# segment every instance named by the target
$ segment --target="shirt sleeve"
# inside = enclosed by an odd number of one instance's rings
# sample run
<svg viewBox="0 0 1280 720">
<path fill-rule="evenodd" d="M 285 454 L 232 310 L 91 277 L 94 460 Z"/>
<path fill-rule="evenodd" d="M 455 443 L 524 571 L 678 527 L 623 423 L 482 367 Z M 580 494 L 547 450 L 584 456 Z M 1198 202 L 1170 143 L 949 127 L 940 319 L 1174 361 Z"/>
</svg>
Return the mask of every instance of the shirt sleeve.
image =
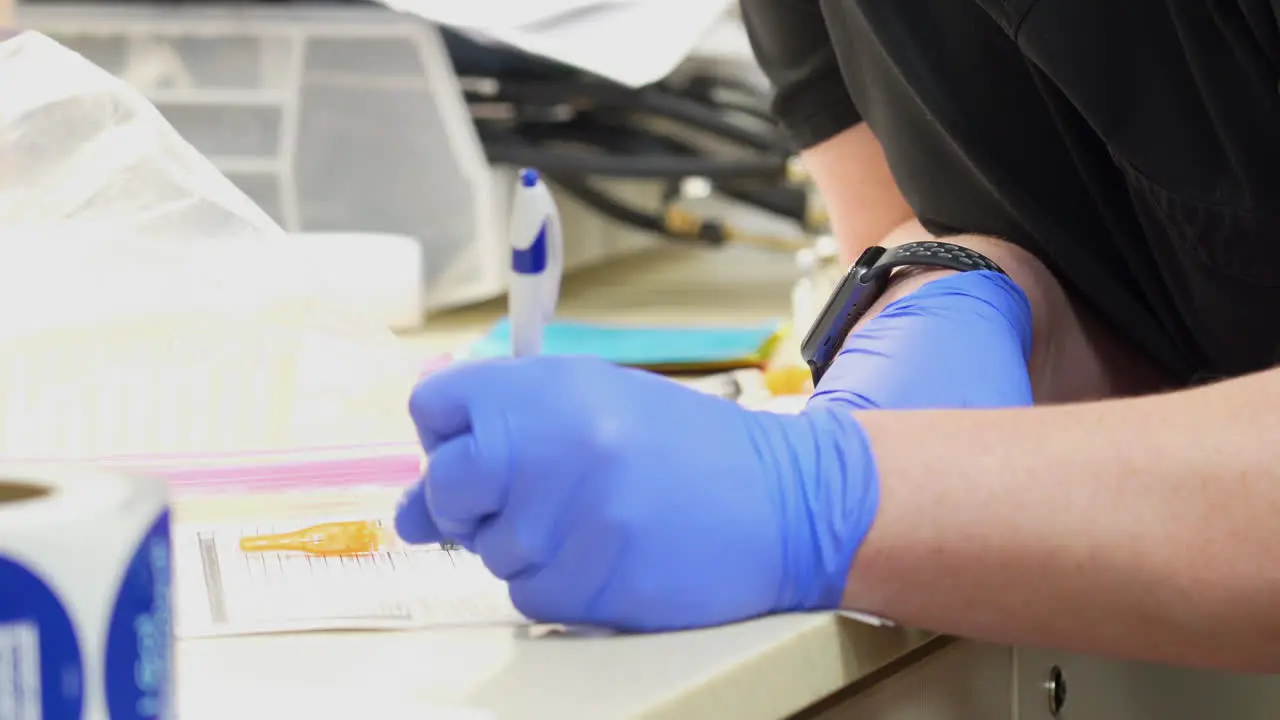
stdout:
<svg viewBox="0 0 1280 720">
<path fill-rule="evenodd" d="M 818 0 L 741 0 L 742 17 L 756 58 L 774 88 L 772 111 L 793 143 L 801 150 L 815 145 L 860 122 L 861 117 L 847 90 Z"/>
</svg>

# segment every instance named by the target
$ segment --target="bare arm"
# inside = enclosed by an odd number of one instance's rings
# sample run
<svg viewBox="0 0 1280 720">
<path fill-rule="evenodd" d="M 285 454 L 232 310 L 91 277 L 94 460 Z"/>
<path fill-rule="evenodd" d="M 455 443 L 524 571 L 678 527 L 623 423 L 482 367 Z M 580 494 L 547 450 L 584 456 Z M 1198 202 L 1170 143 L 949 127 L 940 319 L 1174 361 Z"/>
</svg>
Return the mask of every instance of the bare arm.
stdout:
<svg viewBox="0 0 1280 720">
<path fill-rule="evenodd" d="M 742 17 L 757 59 L 774 88 L 773 112 L 796 146 L 825 201 L 840 248 L 849 262 L 867 247 L 878 243 L 897 244 L 930 236 L 919 224 L 892 176 L 882 147 L 849 96 L 827 29 L 821 6 L 812 0 L 741 0 Z M 1031 375 L 1038 403 L 1054 403 L 1150 392 L 1164 386 L 1158 372 L 1068 297 L 1047 269 L 1028 254 L 994 239 L 969 236 L 950 240 L 973 247 L 1000 263 L 1029 295 L 1035 320 Z M 882 305 L 918 287 L 935 275 L 903 278 L 885 297 Z"/>
<path fill-rule="evenodd" d="M 774 88 L 773 111 L 792 143 L 803 150 L 801 158 L 823 196 L 841 251 L 850 261 L 865 249 L 914 216 L 890 174 L 882 147 L 849 97 L 820 5 L 812 0 L 740 0 L 742 17 L 757 60 Z"/>
<path fill-rule="evenodd" d="M 1167 388 L 1169 383 L 1156 368 L 1083 307 L 1068 296 L 1049 270 L 1027 251 L 994 238 L 968 235 L 946 239 L 986 254 L 1010 274 L 1028 296 L 1034 316 L 1033 353 L 1029 368 L 1037 403 L 1075 402 L 1124 395 L 1144 394 Z M 872 244 L 891 246 L 933 238 L 915 218 L 892 177 L 879 142 L 866 124 L 861 122 L 803 151 L 802 156 L 829 209 L 833 230 L 848 262 Z M 910 274 L 898 279 L 866 319 L 874 316 L 885 305 L 948 272 L 942 270 Z"/>
<path fill-rule="evenodd" d="M 909 625 L 996 642 L 1247 671 L 1280 672 L 1280 465 L 1274 439 L 1280 434 L 1280 369 L 1225 383 L 1172 394 L 1056 407 L 989 411 L 868 412 L 860 415 L 876 453 L 882 485 L 879 515 L 850 572 L 846 606 L 879 613 Z"/>
<path fill-rule="evenodd" d="M 1280 375 L 1170 396 L 1014 411 L 867 413 L 863 418 L 876 449 L 882 480 L 881 512 L 850 573 L 846 604 L 918 626 L 991 640 L 1230 667 L 1280 670 L 1280 616 L 1267 600 L 1280 597 L 1280 573 L 1270 559 L 1280 548 L 1275 516 L 1280 504 L 1280 474 L 1265 449 L 1278 421 L 1265 419 L 1265 409 L 1280 399 Z M 924 237 L 889 173 L 881 148 L 845 92 L 818 4 L 805 0 L 742 0 L 743 14 L 758 57 L 777 90 L 775 110 L 797 145 L 826 202 L 837 235 L 848 258 L 887 236 L 892 244 Z M 988 237 L 953 238 L 998 262 L 1029 296 L 1033 317 L 1033 350 L 1029 366 L 1037 403 L 1057 403 L 1150 392 L 1163 386 L 1159 373 L 1068 297 L 1046 267 L 1020 249 Z M 934 272 L 901 274 L 879 307 L 941 275 Z"/>
<path fill-rule="evenodd" d="M 891 174 L 881 145 L 866 123 L 859 123 L 820 143 L 804 150 L 801 154 L 802 161 L 822 195 L 830 219 L 832 232 L 838 242 L 844 262 L 851 262 L 866 248 L 876 244 L 897 228 L 915 217 Z"/>
</svg>

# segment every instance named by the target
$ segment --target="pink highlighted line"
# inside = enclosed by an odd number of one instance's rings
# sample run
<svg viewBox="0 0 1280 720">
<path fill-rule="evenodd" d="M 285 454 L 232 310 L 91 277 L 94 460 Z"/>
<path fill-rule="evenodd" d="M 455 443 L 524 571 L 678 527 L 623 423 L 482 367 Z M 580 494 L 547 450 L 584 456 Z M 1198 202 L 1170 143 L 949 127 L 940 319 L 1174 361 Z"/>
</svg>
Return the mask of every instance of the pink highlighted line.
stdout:
<svg viewBox="0 0 1280 720">
<path fill-rule="evenodd" d="M 421 471 L 421 459 L 416 453 L 399 455 L 289 460 L 285 462 L 211 463 L 207 461 L 187 464 L 132 462 L 112 462 L 108 464 L 154 475 L 168 480 L 174 492 L 212 492 L 279 491 L 317 489 L 343 489 L 365 487 L 397 487 L 407 485 L 418 479 Z"/>
<path fill-rule="evenodd" d="M 143 472 L 166 479 L 176 493 L 245 492 L 272 492 L 298 490 L 402 487 L 416 481 L 421 474 L 421 452 L 417 443 L 387 442 L 271 450 L 264 449 L 214 453 L 165 453 L 109 456 L 85 459 L 90 463 Z M 450 355 L 426 358 L 418 370 L 424 376 L 448 366 L 454 361 Z"/>
</svg>

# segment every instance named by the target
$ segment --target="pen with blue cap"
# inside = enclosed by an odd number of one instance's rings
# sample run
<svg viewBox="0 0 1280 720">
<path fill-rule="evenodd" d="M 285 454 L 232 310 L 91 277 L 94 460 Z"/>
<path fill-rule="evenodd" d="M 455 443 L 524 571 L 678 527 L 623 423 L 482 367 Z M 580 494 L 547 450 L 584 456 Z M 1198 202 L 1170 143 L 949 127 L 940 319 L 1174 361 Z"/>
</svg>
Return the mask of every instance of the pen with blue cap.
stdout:
<svg viewBox="0 0 1280 720">
<path fill-rule="evenodd" d="M 512 277 L 508 297 L 508 312 L 510 323 L 513 355 L 517 357 L 535 356 L 541 352 L 544 328 L 554 317 L 564 263 L 562 226 L 557 208 L 549 190 L 535 169 L 520 170 L 513 198 L 510 232 Z"/>
<path fill-rule="evenodd" d="M 509 294 L 509 312 L 513 354 L 518 357 L 536 356 L 541 350 L 545 325 L 552 320 L 557 305 L 564 260 L 562 229 L 559 214 L 549 190 L 534 169 L 524 169 L 519 174 L 513 198 L 510 234 L 512 276 Z M 362 555 L 395 548 L 398 541 L 378 520 L 357 520 L 322 524 L 290 532 L 244 537 L 239 545 L 243 552 L 297 552 L 310 555 L 331 556 Z M 453 550 L 457 545 L 447 541 L 441 543 L 442 549 Z"/>
</svg>

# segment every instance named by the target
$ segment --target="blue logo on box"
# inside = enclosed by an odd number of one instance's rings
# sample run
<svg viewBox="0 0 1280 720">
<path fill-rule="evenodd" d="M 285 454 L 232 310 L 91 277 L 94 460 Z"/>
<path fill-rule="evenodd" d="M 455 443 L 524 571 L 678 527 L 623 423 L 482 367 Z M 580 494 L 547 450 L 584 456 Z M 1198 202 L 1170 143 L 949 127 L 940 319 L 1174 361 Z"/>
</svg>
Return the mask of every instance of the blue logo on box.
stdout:
<svg viewBox="0 0 1280 720">
<path fill-rule="evenodd" d="M 174 717 L 172 697 L 172 621 L 170 609 L 171 569 L 170 520 L 166 510 L 149 530 L 136 551 L 124 575 L 115 605 L 107 638 L 105 674 L 106 694 L 109 717 L 113 720 L 169 720 Z"/>
<path fill-rule="evenodd" d="M 0 555 L 0 716 L 12 712 L 15 717 L 49 720 L 80 720 L 83 704 L 83 670 L 80 651 L 72 622 L 56 594 L 33 572 L 12 559 Z"/>
</svg>

